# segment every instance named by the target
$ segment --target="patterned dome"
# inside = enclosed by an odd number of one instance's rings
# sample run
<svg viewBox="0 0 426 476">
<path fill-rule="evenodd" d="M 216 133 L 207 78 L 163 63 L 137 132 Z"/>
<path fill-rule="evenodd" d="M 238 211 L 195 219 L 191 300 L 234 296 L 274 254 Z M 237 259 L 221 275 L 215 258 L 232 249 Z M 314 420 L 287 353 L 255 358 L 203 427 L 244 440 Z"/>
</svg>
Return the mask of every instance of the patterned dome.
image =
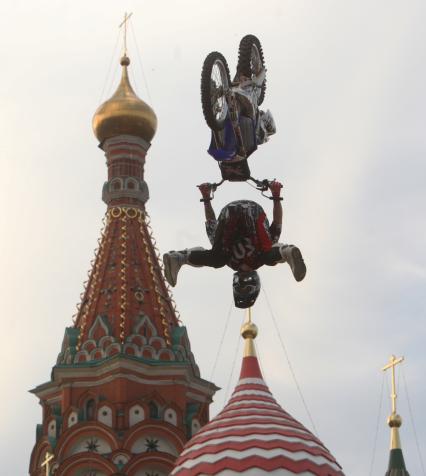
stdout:
<svg viewBox="0 0 426 476">
<path fill-rule="evenodd" d="M 316 437 L 300 423 L 293 418 L 276 402 L 263 379 L 254 348 L 253 339 L 256 335 L 256 329 L 252 332 L 247 332 L 247 326 L 255 326 L 249 322 L 243 329 L 243 336 L 246 340 L 246 347 L 239 381 L 227 405 L 215 418 L 201 429 L 186 445 L 176 464 L 171 476 L 196 476 L 209 475 L 232 476 L 240 475 L 253 476 L 269 475 L 332 476 L 344 476 L 341 467 L 320 440 Z"/>
</svg>

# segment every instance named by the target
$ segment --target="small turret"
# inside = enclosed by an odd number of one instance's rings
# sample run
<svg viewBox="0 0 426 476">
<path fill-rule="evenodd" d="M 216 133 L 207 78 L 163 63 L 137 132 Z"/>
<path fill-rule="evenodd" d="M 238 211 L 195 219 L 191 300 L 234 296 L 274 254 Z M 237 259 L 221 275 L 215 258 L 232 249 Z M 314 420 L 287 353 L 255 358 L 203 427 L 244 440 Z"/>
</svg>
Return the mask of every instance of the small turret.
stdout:
<svg viewBox="0 0 426 476">
<path fill-rule="evenodd" d="M 395 366 L 403 361 L 404 357 L 397 358 L 393 355 L 392 355 L 387 365 L 382 368 L 383 372 L 389 369 L 392 369 L 392 391 L 391 395 L 392 409 L 391 415 L 388 417 L 387 422 L 391 430 L 390 453 L 388 469 L 385 476 L 410 476 L 406 469 L 400 440 L 399 429 L 402 424 L 402 417 L 396 413 L 396 400 L 397 398 L 395 380 Z"/>
</svg>

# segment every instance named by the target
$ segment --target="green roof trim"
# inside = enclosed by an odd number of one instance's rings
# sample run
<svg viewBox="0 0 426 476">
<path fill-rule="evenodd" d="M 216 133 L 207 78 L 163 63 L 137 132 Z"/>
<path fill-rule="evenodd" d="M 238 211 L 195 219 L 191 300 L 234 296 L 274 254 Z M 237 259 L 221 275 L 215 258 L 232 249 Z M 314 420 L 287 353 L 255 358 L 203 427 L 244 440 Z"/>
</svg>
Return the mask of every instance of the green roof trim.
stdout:
<svg viewBox="0 0 426 476">
<path fill-rule="evenodd" d="M 172 330 L 172 344 L 173 346 L 180 345 L 181 343 L 181 339 L 185 334 L 186 336 L 186 327 L 184 326 L 175 326 Z"/>
<path fill-rule="evenodd" d="M 169 361 L 154 359 L 149 359 L 142 357 L 135 356 L 119 352 L 114 355 L 102 358 L 103 359 L 94 360 L 87 362 L 83 362 L 68 364 L 58 364 L 53 367 L 56 368 L 74 368 L 95 367 L 100 365 L 104 363 L 121 357 L 126 359 L 148 364 L 150 365 L 168 367 L 176 366 L 187 367 L 190 363 L 188 360 L 184 361 Z"/>
</svg>

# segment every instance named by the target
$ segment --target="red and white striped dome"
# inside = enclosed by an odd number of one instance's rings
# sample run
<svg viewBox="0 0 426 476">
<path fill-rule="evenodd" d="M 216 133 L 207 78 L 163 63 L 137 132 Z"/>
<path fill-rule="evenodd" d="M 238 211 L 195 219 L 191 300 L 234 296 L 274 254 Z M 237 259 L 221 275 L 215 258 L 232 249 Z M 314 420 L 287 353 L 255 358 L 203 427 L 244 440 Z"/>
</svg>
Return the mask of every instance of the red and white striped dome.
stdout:
<svg viewBox="0 0 426 476">
<path fill-rule="evenodd" d="M 257 334 L 255 324 L 247 323 L 243 329 L 243 336 L 246 340 L 246 347 L 239 381 L 227 405 L 215 418 L 201 429 L 186 445 L 176 464 L 171 476 L 198 476 L 209 475 L 232 476 L 236 475 L 255 476 L 270 474 L 282 476 L 287 475 L 312 476 L 344 476 L 341 467 L 320 440 L 279 406 L 271 394 L 262 376 L 252 340 Z"/>
</svg>

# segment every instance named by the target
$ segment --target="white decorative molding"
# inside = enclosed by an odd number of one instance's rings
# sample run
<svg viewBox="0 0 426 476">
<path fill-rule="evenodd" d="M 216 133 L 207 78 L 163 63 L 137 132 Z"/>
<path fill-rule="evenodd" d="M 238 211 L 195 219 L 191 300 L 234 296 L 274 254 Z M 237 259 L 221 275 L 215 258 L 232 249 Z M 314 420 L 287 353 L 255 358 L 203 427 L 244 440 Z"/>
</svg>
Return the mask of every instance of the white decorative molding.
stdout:
<svg viewBox="0 0 426 476">
<path fill-rule="evenodd" d="M 144 408 L 140 405 L 137 404 L 132 406 L 129 410 L 129 426 L 133 426 L 138 423 L 144 420 L 145 418 L 145 412 Z"/>
<path fill-rule="evenodd" d="M 191 436 L 193 436 L 200 430 L 201 426 L 199 421 L 197 418 L 193 418 L 191 424 Z"/>
<path fill-rule="evenodd" d="M 164 412 L 164 420 L 169 423 L 175 426 L 177 426 L 177 414 L 175 410 L 171 408 L 166 408 L 166 409 Z"/>
<path fill-rule="evenodd" d="M 97 413 L 98 417 L 98 421 L 110 427 L 114 426 L 113 425 L 113 414 L 112 410 L 109 406 L 105 405 L 104 405 L 99 408 Z"/>
<path fill-rule="evenodd" d="M 74 425 L 78 423 L 78 415 L 76 411 L 72 411 L 69 415 L 68 417 L 67 424 L 68 428 L 73 426 Z"/>
<path fill-rule="evenodd" d="M 52 418 L 48 423 L 47 427 L 47 431 L 48 437 L 52 438 L 56 438 L 56 434 L 57 428 L 56 420 Z"/>
</svg>

